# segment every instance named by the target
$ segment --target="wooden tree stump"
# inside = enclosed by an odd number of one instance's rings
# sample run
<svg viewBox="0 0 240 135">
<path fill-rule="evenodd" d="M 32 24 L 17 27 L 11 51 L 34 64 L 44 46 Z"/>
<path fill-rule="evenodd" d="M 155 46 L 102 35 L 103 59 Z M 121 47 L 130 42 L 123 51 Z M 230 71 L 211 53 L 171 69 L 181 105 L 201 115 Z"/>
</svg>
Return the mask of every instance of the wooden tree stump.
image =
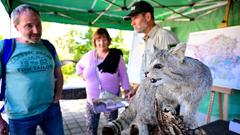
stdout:
<svg viewBox="0 0 240 135">
<path fill-rule="evenodd" d="M 172 114 L 173 111 L 164 112 L 162 108 L 159 108 L 159 106 L 156 100 L 155 101 L 155 112 L 157 117 L 158 123 L 158 124 L 155 128 L 157 129 L 154 129 L 150 130 L 150 134 L 153 135 L 206 135 L 205 131 L 204 130 L 199 128 L 192 130 L 185 126 L 186 125 L 183 120 L 183 117 L 178 115 Z M 173 107 L 172 109 L 174 109 Z"/>
</svg>

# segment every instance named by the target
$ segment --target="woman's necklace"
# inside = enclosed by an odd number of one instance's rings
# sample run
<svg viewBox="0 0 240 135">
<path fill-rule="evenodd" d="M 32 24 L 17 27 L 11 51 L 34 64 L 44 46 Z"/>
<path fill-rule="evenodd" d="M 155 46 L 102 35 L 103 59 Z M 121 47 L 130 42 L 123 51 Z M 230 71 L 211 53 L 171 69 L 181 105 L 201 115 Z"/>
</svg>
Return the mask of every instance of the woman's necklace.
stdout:
<svg viewBox="0 0 240 135">
<path fill-rule="evenodd" d="M 110 52 L 102 52 L 100 53 L 96 51 L 96 55 L 97 59 L 105 59 L 105 58 L 108 54 Z"/>
</svg>

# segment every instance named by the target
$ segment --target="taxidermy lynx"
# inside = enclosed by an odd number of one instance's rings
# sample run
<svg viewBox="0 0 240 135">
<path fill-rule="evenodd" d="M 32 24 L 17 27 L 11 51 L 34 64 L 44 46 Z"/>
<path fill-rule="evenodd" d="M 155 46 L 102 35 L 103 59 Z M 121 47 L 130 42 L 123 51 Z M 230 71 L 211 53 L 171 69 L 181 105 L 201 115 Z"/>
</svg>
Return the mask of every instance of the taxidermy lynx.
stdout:
<svg viewBox="0 0 240 135">
<path fill-rule="evenodd" d="M 157 125 L 157 119 L 156 114 L 154 110 L 154 102 L 157 101 L 160 109 L 170 111 L 174 113 L 175 109 L 174 110 L 175 105 L 180 104 L 184 109 L 183 114 L 183 120 L 187 128 L 195 129 L 198 126 L 195 120 L 195 114 L 197 110 L 198 105 L 204 94 L 206 94 L 209 89 L 210 91 L 212 84 L 212 80 L 211 73 L 208 67 L 201 62 L 195 59 L 188 57 L 184 56 L 186 45 L 181 43 L 174 48 L 168 51 L 166 50 L 155 50 L 155 53 L 151 62 L 151 65 L 146 76 L 145 80 L 141 83 L 139 88 L 136 94 L 132 99 L 127 109 L 122 112 L 118 118 L 118 119 L 107 124 L 103 129 L 103 133 L 119 134 L 123 133 L 130 134 L 131 128 L 137 127 L 139 135 L 149 135 L 149 125 Z"/>
</svg>

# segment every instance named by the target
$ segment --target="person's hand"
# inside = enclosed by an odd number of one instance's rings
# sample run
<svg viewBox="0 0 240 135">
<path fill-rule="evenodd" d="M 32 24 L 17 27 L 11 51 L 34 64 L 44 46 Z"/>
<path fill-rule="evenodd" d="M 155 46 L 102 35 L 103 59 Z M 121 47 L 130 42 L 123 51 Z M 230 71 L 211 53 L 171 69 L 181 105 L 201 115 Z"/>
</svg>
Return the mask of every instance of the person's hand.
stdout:
<svg viewBox="0 0 240 135">
<path fill-rule="evenodd" d="M 128 99 L 129 90 L 124 90 L 124 98 L 127 99 Z"/>
<path fill-rule="evenodd" d="M 130 99 L 136 94 L 137 90 L 138 89 L 140 85 L 136 83 L 132 83 L 131 86 L 131 90 L 127 93 L 128 94 L 124 96 L 126 96 L 128 100 L 132 100 Z"/>
<path fill-rule="evenodd" d="M 55 97 L 54 99 L 54 103 L 58 103 L 61 98 L 62 97 Z"/>
<path fill-rule="evenodd" d="M 79 75 L 79 78 L 84 81 L 85 81 L 85 77 L 84 79 L 83 75 Z"/>
<path fill-rule="evenodd" d="M 132 90 L 128 92 L 125 96 L 128 100 L 132 100 L 130 99 L 136 94 L 136 90 L 132 89 Z"/>
<path fill-rule="evenodd" d="M 60 94 L 56 94 L 54 97 L 54 99 L 53 103 L 58 103 L 60 101 L 61 97 L 61 95 Z"/>
<path fill-rule="evenodd" d="M 8 135 L 9 134 L 9 130 L 7 122 L 1 117 L 1 114 L 0 116 L 0 135 Z"/>
</svg>

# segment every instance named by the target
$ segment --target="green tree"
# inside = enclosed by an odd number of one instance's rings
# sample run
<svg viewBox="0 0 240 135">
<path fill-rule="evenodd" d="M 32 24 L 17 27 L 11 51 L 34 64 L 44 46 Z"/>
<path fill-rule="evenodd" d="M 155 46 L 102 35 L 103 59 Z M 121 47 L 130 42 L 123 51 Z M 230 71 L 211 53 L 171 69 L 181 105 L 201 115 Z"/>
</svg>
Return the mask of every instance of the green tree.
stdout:
<svg viewBox="0 0 240 135">
<path fill-rule="evenodd" d="M 127 62 L 128 64 L 129 49 L 128 51 L 127 46 L 124 42 L 123 36 L 122 35 L 122 31 L 121 30 L 117 33 L 119 33 L 117 36 L 117 37 L 112 38 L 112 42 L 110 48 L 117 48 L 122 50 L 123 54 L 123 58 L 126 64 Z"/>
<path fill-rule="evenodd" d="M 78 31 L 74 27 L 70 30 L 64 35 L 60 37 L 55 40 L 55 45 L 57 46 L 57 50 L 60 58 L 62 60 L 72 60 L 77 61 L 87 52 L 92 49 L 91 40 L 93 31 L 90 27 L 86 33 L 82 33 Z M 69 77 L 75 74 L 75 67 L 76 63 L 69 63 L 71 64 L 64 65 L 62 68 L 65 80 Z M 81 42 L 78 42 L 79 41 Z"/>
<path fill-rule="evenodd" d="M 72 46 L 68 49 L 70 49 L 70 53 L 73 54 L 73 59 L 76 60 L 80 60 L 83 55 L 90 50 L 93 49 L 92 41 L 92 37 L 94 32 L 94 28 L 92 28 L 90 27 L 87 31 L 87 32 L 83 34 L 81 33 L 76 37 L 75 38 L 76 40 L 77 38 L 79 42 L 76 42 L 78 43 L 74 46 Z"/>
<path fill-rule="evenodd" d="M 4 39 L 3 38 L 0 34 L 0 40 Z"/>
<path fill-rule="evenodd" d="M 83 33 L 78 31 L 77 29 L 73 27 L 70 31 L 65 34 L 65 35 L 58 38 L 54 41 L 57 48 L 58 53 L 61 60 L 70 60 L 79 61 L 83 55 L 89 51 L 90 50 L 94 48 L 92 44 L 92 39 L 93 35 L 97 28 L 89 27 L 87 31 Z M 129 52 L 127 48 L 127 45 L 123 42 L 124 40 L 122 35 L 122 31 L 118 31 L 118 36 L 112 38 L 112 42 L 110 48 L 117 48 L 122 50 L 124 55 L 124 59 L 127 64 L 128 61 L 128 56 Z M 70 63 L 72 64 L 68 64 L 62 67 L 62 69 L 64 76 L 65 80 L 69 78 L 70 76 L 72 77 L 75 73 L 75 69 L 76 63 Z"/>
</svg>

